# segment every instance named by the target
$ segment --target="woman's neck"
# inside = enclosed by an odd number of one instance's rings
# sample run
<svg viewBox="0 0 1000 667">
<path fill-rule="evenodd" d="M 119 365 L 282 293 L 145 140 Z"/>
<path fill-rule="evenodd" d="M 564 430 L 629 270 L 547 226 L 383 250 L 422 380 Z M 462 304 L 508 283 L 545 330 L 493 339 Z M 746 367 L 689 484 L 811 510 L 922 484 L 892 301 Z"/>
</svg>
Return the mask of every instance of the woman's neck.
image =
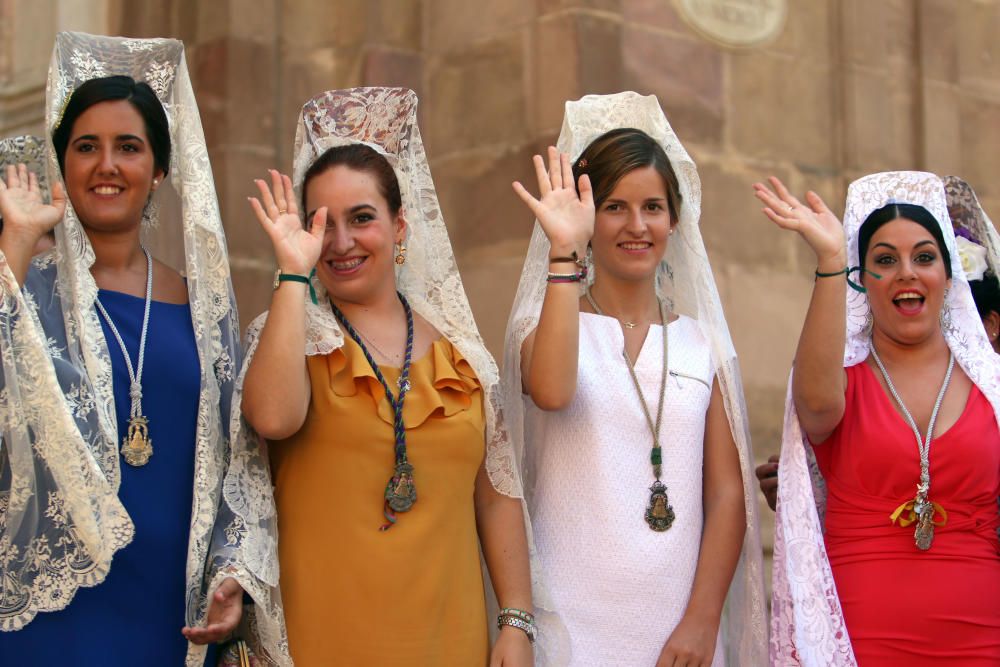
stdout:
<svg viewBox="0 0 1000 667">
<path fill-rule="evenodd" d="M 935 329 L 934 333 L 924 340 L 912 343 L 905 343 L 895 340 L 875 328 L 872 335 L 872 343 L 879 356 L 887 366 L 916 365 L 932 365 L 939 362 L 948 356 L 948 346 L 940 329 Z"/>
<path fill-rule="evenodd" d="M 622 321 L 637 322 L 647 321 L 652 322 L 659 321 L 659 302 L 657 297 L 654 278 L 642 281 L 622 281 L 609 276 L 596 278 L 590 289 L 591 294 L 596 302 L 607 315 L 615 317 Z"/>
<path fill-rule="evenodd" d="M 405 321 L 404 313 L 396 291 L 395 282 L 380 290 L 370 298 L 362 302 L 354 302 L 337 299 L 331 295 L 331 300 L 343 314 L 346 319 L 354 325 L 368 328 L 376 324 L 385 323 L 391 326 L 396 320 Z"/>
<path fill-rule="evenodd" d="M 108 285 L 102 284 L 102 278 L 106 281 L 116 282 L 117 278 L 137 273 L 146 274 L 146 259 L 140 243 L 139 228 L 133 231 L 109 233 L 87 230 L 87 234 L 94 252 L 95 258 L 91 271 L 100 286 L 115 289 L 115 284 Z"/>
</svg>

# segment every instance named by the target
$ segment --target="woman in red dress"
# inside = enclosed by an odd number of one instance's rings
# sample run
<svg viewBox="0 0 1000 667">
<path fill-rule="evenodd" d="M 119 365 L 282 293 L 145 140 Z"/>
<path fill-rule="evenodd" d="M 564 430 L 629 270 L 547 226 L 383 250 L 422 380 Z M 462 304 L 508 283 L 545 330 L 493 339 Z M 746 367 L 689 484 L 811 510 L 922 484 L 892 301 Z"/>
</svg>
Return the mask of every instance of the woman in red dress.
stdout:
<svg viewBox="0 0 1000 667">
<path fill-rule="evenodd" d="M 800 204 L 777 179 L 754 187 L 768 217 L 782 228 L 799 232 L 817 256 L 816 284 L 796 354 L 791 391 L 794 408 L 786 422 L 778 503 L 772 660 L 777 664 L 896 665 L 1000 665 L 1000 513 L 1000 434 L 996 415 L 1000 400 L 1000 361 L 985 336 L 957 255 L 941 180 L 932 174 L 895 172 L 864 177 L 850 187 L 844 226 L 813 192 Z M 806 458 L 793 448 L 807 437 L 826 486 L 825 513 L 821 520 L 809 511 L 793 520 L 786 513 L 808 509 L 812 501 Z"/>
</svg>

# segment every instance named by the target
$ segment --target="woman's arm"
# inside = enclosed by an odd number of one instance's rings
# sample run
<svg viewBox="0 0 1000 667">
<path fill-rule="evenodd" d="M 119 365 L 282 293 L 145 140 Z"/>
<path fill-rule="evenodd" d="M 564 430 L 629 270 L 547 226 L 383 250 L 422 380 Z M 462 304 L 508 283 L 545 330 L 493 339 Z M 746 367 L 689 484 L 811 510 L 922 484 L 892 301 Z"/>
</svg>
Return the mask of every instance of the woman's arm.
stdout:
<svg viewBox="0 0 1000 667">
<path fill-rule="evenodd" d="M 311 394 L 304 353 L 305 341 L 305 312 L 306 284 L 286 281 L 281 283 L 274 293 L 269 314 L 245 377 L 242 410 L 248 421 L 259 434 L 270 441 L 285 438 L 298 431 L 305 419 Z M 256 181 L 264 203 L 252 197 L 251 205 L 260 223 L 272 242 L 279 268 L 289 274 L 308 275 L 318 260 L 325 231 L 327 210 L 324 206 L 315 213 L 310 232 L 304 229 L 298 215 L 294 192 L 289 178 L 271 170 L 273 194 L 264 181 Z"/>
<path fill-rule="evenodd" d="M 548 282 L 537 328 L 523 342 L 521 350 L 522 389 L 529 395 L 538 407 L 544 410 L 558 410 L 568 406 L 575 394 L 578 363 L 579 321 L 579 282 L 552 283 Z M 558 153 L 554 147 L 550 147 L 548 172 L 540 155 L 533 157 L 540 190 L 540 199 L 536 199 L 519 183 L 514 183 L 514 189 L 536 216 L 550 243 L 550 271 L 557 273 L 574 273 L 579 270 L 570 258 L 584 256 L 588 242 L 593 234 L 594 218 L 594 204 L 589 178 L 585 175 L 580 178 L 578 195 L 567 155 Z"/>
<path fill-rule="evenodd" d="M 703 484 L 704 525 L 697 567 L 690 598 L 684 615 L 665 645 L 657 666 L 674 665 L 674 661 L 693 666 L 711 664 L 724 604 L 740 554 L 746 529 L 743 483 L 738 452 L 732 435 L 717 378 L 707 412 L 704 443 Z"/>
<path fill-rule="evenodd" d="M 521 500 L 501 494 L 494 488 L 483 463 L 477 475 L 474 495 L 478 533 L 495 594 L 501 608 L 508 607 L 532 613 L 531 582 L 527 541 Z M 526 633 L 519 629 L 505 625 L 501 629 L 491 657 L 491 667 L 528 667 L 533 664 L 532 649 Z"/>
<path fill-rule="evenodd" d="M 829 277 L 817 277 L 811 300 L 795 356 L 792 391 L 800 423 L 812 442 L 823 442 L 832 432 L 843 417 L 846 377 L 843 367 L 843 352 L 846 341 L 846 277 L 842 272 L 848 267 L 842 223 L 813 191 L 806 194 L 807 206 L 791 196 L 778 178 L 771 177 L 775 193 L 762 184 L 755 184 L 755 194 L 766 206 L 764 213 L 781 228 L 798 232 L 815 252 L 818 273 L 836 274 Z"/>
</svg>

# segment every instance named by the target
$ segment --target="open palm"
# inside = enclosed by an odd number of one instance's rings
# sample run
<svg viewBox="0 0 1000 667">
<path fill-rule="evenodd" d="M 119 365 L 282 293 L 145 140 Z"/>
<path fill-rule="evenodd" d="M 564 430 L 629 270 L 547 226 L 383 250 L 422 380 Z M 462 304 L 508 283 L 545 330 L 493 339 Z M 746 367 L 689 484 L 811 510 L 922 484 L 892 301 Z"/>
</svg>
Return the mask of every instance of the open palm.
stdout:
<svg viewBox="0 0 1000 667">
<path fill-rule="evenodd" d="M 765 205 L 764 214 L 781 228 L 798 232 L 812 249 L 819 261 L 837 256 L 844 251 L 845 239 L 843 224 L 816 193 L 811 191 L 806 194 L 806 204 L 800 203 L 775 176 L 768 178 L 774 190 L 761 183 L 754 183 L 755 196 Z"/>
<path fill-rule="evenodd" d="M 36 175 L 29 172 L 25 164 L 7 165 L 4 179 L 0 180 L 0 215 L 3 219 L 5 233 L 22 233 L 32 239 L 40 238 L 62 220 L 66 206 L 65 195 L 61 183 L 56 182 L 52 189 L 52 204 L 44 204 Z"/>
<path fill-rule="evenodd" d="M 286 273 L 308 274 L 316 264 L 321 253 L 326 224 L 327 208 L 322 207 L 316 211 L 309 229 L 305 229 L 300 218 L 291 181 L 287 175 L 271 170 L 271 186 L 261 179 L 255 180 L 262 198 L 250 198 L 250 203 L 261 225 L 271 240 L 279 268 Z"/>
<path fill-rule="evenodd" d="M 543 158 L 537 155 L 533 158 L 540 191 L 540 198 L 535 198 L 518 181 L 513 184 L 515 191 L 536 216 L 554 251 L 560 253 L 582 252 L 593 235 L 595 215 L 595 209 L 591 185 L 587 174 L 580 177 L 578 195 L 567 154 L 561 154 L 553 147 L 549 147 L 549 167 L 546 171 Z"/>
</svg>

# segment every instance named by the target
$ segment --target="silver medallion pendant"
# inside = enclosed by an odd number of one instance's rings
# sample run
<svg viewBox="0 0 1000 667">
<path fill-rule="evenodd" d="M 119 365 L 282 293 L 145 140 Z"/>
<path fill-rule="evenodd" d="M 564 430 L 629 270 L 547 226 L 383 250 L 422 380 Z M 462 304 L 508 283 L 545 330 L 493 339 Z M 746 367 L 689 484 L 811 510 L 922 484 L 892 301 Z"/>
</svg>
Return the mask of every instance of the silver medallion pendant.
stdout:
<svg viewBox="0 0 1000 667">
<path fill-rule="evenodd" d="M 385 491 L 385 500 L 390 509 L 396 512 L 405 512 L 411 509 L 417 499 L 416 491 L 413 476 L 413 466 L 404 461 L 396 464 L 394 476 L 388 481 Z"/>
<path fill-rule="evenodd" d="M 651 529 L 658 532 L 665 532 L 671 527 L 675 518 L 675 514 L 673 509 L 669 502 L 667 491 L 667 487 L 657 479 L 650 488 L 650 500 L 645 512 L 645 520 Z"/>
<path fill-rule="evenodd" d="M 935 527 L 933 522 L 934 508 L 930 502 L 918 500 L 915 504 L 915 511 L 918 515 L 914 535 L 915 544 L 918 549 L 925 551 L 929 550 L 933 540 Z"/>
<path fill-rule="evenodd" d="M 153 453 L 152 441 L 148 434 L 148 420 L 141 415 L 130 419 L 127 435 L 123 439 L 121 453 L 127 464 L 136 467 L 144 466 L 149 460 Z"/>
</svg>

